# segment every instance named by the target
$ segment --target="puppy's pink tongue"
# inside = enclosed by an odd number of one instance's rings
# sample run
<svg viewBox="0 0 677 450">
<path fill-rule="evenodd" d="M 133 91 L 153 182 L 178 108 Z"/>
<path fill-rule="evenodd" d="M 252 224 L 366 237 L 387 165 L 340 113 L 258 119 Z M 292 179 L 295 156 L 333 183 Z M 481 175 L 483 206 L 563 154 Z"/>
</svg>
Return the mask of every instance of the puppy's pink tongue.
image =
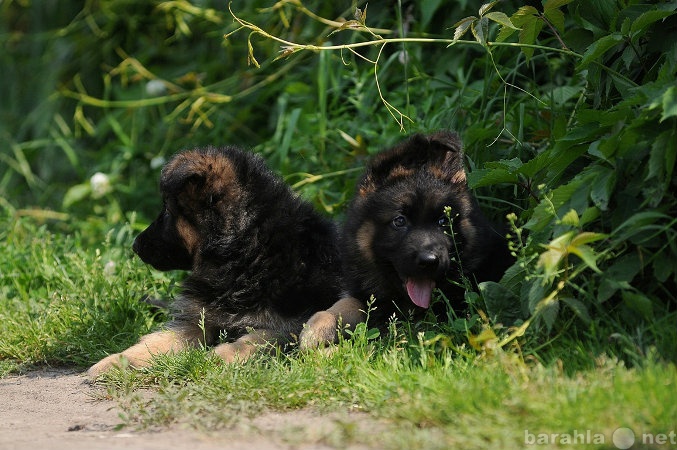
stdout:
<svg viewBox="0 0 677 450">
<path fill-rule="evenodd" d="M 430 305 L 432 293 L 436 283 L 432 280 L 422 279 L 413 279 L 411 278 L 406 280 L 406 288 L 409 296 L 413 303 L 420 307 L 427 309 Z"/>
</svg>

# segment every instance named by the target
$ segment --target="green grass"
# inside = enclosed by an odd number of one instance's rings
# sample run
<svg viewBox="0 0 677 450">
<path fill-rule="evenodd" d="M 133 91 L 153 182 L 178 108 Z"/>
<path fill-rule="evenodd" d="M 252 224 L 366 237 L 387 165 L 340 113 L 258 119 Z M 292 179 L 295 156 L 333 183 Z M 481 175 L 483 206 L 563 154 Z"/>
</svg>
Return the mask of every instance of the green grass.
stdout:
<svg viewBox="0 0 677 450">
<path fill-rule="evenodd" d="M 250 40 L 260 68 L 247 65 L 250 35 L 245 29 L 222 39 L 239 26 L 227 10 L 205 1 L 186 9 L 187 2 L 137 3 L 119 0 L 62 9 L 36 2 L 4 2 L 0 8 L 0 64 L 9 81 L 0 88 L 0 166 L 0 376 L 46 364 L 85 368 L 107 354 L 122 350 L 168 318 L 141 301 L 146 296 L 171 299 L 183 274 L 161 274 L 142 264 L 130 250 L 132 238 L 157 211 L 158 163 L 183 147 L 234 144 L 257 150 L 294 188 L 328 214 L 340 218 L 366 157 L 403 137 L 385 102 L 412 118 L 408 132 L 455 128 L 464 139 L 469 181 L 485 211 L 498 223 L 512 212 L 517 229 L 524 232 L 517 265 L 509 278 L 470 295 L 471 315 L 442 323 L 398 323 L 390 335 L 375 339 L 367 327 L 328 356 L 318 353 L 263 356 L 242 366 L 222 366 L 202 349 L 160 359 L 149 371 L 115 372 L 100 381 L 123 408 L 128 426 L 150 426 L 181 422 L 204 430 L 230 426 L 240 418 L 267 410 L 360 411 L 376 424 L 377 433 L 347 424 L 326 442 L 340 448 L 342 440 L 370 442 L 386 448 L 524 448 L 525 433 L 566 433 L 583 429 L 603 433 L 607 440 L 617 426 L 627 426 L 639 433 L 668 433 L 675 428 L 675 363 L 677 359 L 677 240 L 674 160 L 677 153 L 677 104 L 675 100 L 675 6 L 669 3 L 546 2 L 550 24 L 512 1 L 499 2 L 484 19 L 473 2 L 414 2 L 413 7 L 372 5 L 359 17 L 386 39 L 397 36 L 387 30 L 406 30 L 411 41 L 359 47 L 360 57 L 348 50 L 303 51 L 310 46 L 361 45 L 374 35 L 350 28 L 339 31 L 306 15 L 295 2 L 278 2 L 275 10 L 259 10 L 270 2 L 232 2 L 233 12 L 266 32 Z M 504 13 L 533 32 L 514 33 L 499 45 L 483 46 L 469 34 L 449 48 L 456 21 L 471 17 L 473 28 L 489 22 L 487 39 L 496 44 L 499 32 L 495 13 Z M 514 332 L 490 320 L 501 310 L 520 311 L 530 327 L 500 350 L 494 344 Z M 367 9 L 363 0 L 344 7 L 330 2 L 308 1 L 303 5 L 324 18 L 355 17 L 353 8 Z M 275 36 L 299 44 L 294 54 L 281 60 Z M 109 190 L 93 191 L 90 178 L 99 171 L 109 177 Z M 165 93 L 148 93 L 148 81 L 160 79 L 172 88 Z M 36 86 L 32 73 L 44 74 Z"/>
<path fill-rule="evenodd" d="M 106 380 L 110 391 L 124 406 L 127 420 L 136 427 L 180 423 L 207 430 L 230 426 L 242 419 L 270 409 L 284 411 L 305 408 L 320 414 L 331 412 L 361 412 L 380 429 L 378 434 L 356 430 L 348 439 L 382 448 L 402 449 L 417 448 L 517 448 L 524 444 L 525 429 L 534 434 L 590 432 L 603 434 L 608 444 L 615 428 L 623 426 L 642 433 L 667 433 L 674 428 L 677 373 L 673 365 L 649 363 L 643 369 L 628 369 L 614 360 L 601 358 L 596 369 L 565 377 L 556 367 L 524 365 L 508 354 L 486 359 L 474 357 L 467 358 L 446 354 L 424 359 L 414 358 L 405 346 L 387 348 L 362 342 L 346 342 L 329 356 L 320 353 L 260 358 L 243 365 L 223 366 L 200 350 L 178 356 L 159 358 L 156 366 L 143 372 L 110 374 Z M 157 389 L 156 395 L 133 398 L 128 394 L 143 385 Z M 584 448 L 610 448 L 602 445 Z"/>
<path fill-rule="evenodd" d="M 0 320 L 1 324 L 0 359 L 7 365 L 11 360 L 21 365 L 44 364 L 75 364 L 84 366 L 112 351 L 123 349 L 152 327 L 156 314 L 141 300 L 145 296 L 166 296 L 172 282 L 169 277 L 150 271 L 133 256 L 130 245 L 132 227 L 128 225 L 110 232 L 97 243 L 89 242 L 78 232 L 49 231 L 46 225 L 38 226 L 25 219 L 16 219 L 9 215 L 2 219 L 0 271 L 2 282 L 0 286 Z"/>
<path fill-rule="evenodd" d="M 97 381 L 120 406 L 124 425 L 134 428 L 165 426 L 178 423 L 202 430 L 224 429 L 265 411 L 309 410 L 316 414 L 332 413 L 355 419 L 355 412 L 366 427 L 352 426 L 347 418 L 336 434 L 322 437 L 324 442 L 339 447 L 347 442 L 358 442 L 386 449 L 515 448 L 525 444 L 525 431 L 535 436 L 589 431 L 603 435 L 607 445 L 582 446 L 586 448 L 610 448 L 611 433 L 621 425 L 640 433 L 669 433 L 677 416 L 677 372 L 674 365 L 652 354 L 645 355 L 640 366 L 629 368 L 615 356 L 612 346 L 593 346 L 591 336 L 561 338 L 544 351 L 534 351 L 538 343 L 532 335 L 520 341 L 523 348 L 473 350 L 464 327 L 477 334 L 480 320 L 476 317 L 449 324 L 392 324 L 389 334 L 376 338 L 367 327 L 359 328 L 351 339 L 342 341 L 332 352 L 297 352 L 273 355 L 262 354 L 242 365 L 223 365 L 204 348 L 169 356 L 157 356 L 154 366 L 141 371 L 115 370 Z M 2 375 L 46 364 L 86 367 L 107 353 L 121 350 L 167 318 L 138 300 L 145 295 L 166 296 L 176 293 L 175 277 L 158 274 L 140 263 L 129 251 L 135 225 L 126 225 L 107 234 L 98 245 L 85 240 L 79 233 L 67 234 L 58 231 L 58 224 L 42 225 L 7 214 L 3 218 L 0 295 L 0 370 Z M 149 389 L 153 395 L 140 394 Z"/>
</svg>

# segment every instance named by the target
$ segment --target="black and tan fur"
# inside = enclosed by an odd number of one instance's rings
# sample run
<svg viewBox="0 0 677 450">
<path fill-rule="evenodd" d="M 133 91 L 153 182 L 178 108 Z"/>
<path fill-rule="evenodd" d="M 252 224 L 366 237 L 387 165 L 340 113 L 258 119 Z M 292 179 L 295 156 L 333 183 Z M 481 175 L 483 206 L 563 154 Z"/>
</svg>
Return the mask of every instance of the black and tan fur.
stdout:
<svg viewBox="0 0 677 450">
<path fill-rule="evenodd" d="M 301 335 L 301 347 L 311 347 L 335 341 L 339 324 L 352 326 L 364 320 L 367 303 L 373 294 L 375 308 L 370 314 L 371 324 L 383 327 L 392 315 L 403 317 L 419 317 L 429 308 L 433 289 L 441 289 L 455 310 L 463 308 L 464 289 L 458 285 L 463 276 L 473 281 L 498 280 L 512 261 L 504 234 L 496 231 L 482 213 L 466 182 L 461 141 L 455 133 L 440 132 L 429 135 L 417 135 L 375 156 L 369 164 L 357 187 L 356 194 L 347 212 L 341 242 L 345 282 L 349 294 L 327 310 L 318 313 L 312 317 Z M 438 315 L 446 312 L 446 304 L 440 303 L 431 306 Z M 445 207 L 451 207 L 451 223 L 443 212 Z"/>
<path fill-rule="evenodd" d="M 201 344 L 212 346 L 215 353 L 227 362 L 247 359 L 260 344 L 285 344 L 298 337 L 303 325 L 315 312 L 327 309 L 340 298 L 340 267 L 335 226 L 294 194 L 287 185 L 267 168 L 260 157 L 235 147 L 193 150 L 179 153 L 163 169 L 160 184 L 164 205 L 157 219 L 136 238 L 133 249 L 143 261 L 160 270 L 191 270 L 190 274 L 182 285 L 182 292 L 173 305 L 173 320 L 162 330 L 144 336 L 139 343 L 118 354 L 108 356 L 90 368 L 89 375 L 95 376 L 121 363 L 122 356 L 134 367 L 148 366 L 154 354 L 174 352 Z M 204 331 L 199 325 L 204 316 Z"/>
</svg>

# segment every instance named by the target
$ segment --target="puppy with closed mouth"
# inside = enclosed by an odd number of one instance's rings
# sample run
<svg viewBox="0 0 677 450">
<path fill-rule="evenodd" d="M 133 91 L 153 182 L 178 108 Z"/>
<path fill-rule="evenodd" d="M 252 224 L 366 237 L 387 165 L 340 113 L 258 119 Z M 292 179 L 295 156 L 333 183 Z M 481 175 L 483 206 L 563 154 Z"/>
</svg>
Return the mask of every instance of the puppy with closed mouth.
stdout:
<svg viewBox="0 0 677 450">
<path fill-rule="evenodd" d="M 172 320 L 161 330 L 144 336 L 138 343 L 123 351 L 104 358 L 89 369 L 89 375 L 95 377 L 115 366 L 121 366 L 125 358 L 131 367 L 149 366 L 154 355 L 175 352 L 197 345 L 213 346 L 213 352 L 227 362 L 246 360 L 262 345 L 284 345 L 297 339 L 304 324 L 314 313 L 328 308 L 342 297 L 337 230 L 333 223 L 316 212 L 310 204 L 300 198 L 254 154 L 234 147 L 189 150 L 178 154 L 163 168 L 160 185 L 163 207 L 157 219 L 136 238 L 132 248 L 142 260 L 158 270 L 185 270 L 192 271 L 182 284 L 181 293 L 172 305 Z"/>
</svg>

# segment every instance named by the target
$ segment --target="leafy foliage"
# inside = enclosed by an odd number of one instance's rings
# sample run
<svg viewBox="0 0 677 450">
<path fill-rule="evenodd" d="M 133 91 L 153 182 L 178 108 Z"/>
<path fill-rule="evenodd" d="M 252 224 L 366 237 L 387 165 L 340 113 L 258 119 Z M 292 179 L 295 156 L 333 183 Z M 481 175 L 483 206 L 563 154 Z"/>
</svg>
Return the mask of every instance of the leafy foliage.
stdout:
<svg viewBox="0 0 677 450">
<path fill-rule="evenodd" d="M 510 212 L 510 233 L 517 262 L 499 283 L 482 284 L 479 298 L 468 292 L 474 311 L 496 327 L 498 343 L 567 334 L 611 343 L 606 350 L 638 364 L 653 346 L 666 358 L 677 359 L 672 331 L 677 307 L 677 269 L 675 163 L 677 156 L 677 6 L 672 2 L 653 3 L 550 0 L 525 5 L 507 1 L 476 6 L 463 2 L 430 1 L 387 7 L 357 2 L 344 12 L 328 2 L 231 2 L 230 11 L 217 2 L 132 2 L 120 0 L 58 7 L 7 1 L 0 6 L 3 75 L 13 82 L 0 87 L 2 97 L 0 194 L 4 209 L 14 216 L 28 215 L 59 230 L 79 230 L 90 243 L 139 212 L 139 228 L 157 209 L 156 182 L 162 162 L 180 148 L 212 144 L 239 144 L 256 149 L 293 186 L 323 210 L 339 217 L 366 156 L 402 138 L 401 132 L 453 128 L 462 133 L 469 170 L 468 179 L 488 214 L 501 223 Z M 46 74 L 37 87 L 30 84 L 32 72 Z"/>
</svg>

